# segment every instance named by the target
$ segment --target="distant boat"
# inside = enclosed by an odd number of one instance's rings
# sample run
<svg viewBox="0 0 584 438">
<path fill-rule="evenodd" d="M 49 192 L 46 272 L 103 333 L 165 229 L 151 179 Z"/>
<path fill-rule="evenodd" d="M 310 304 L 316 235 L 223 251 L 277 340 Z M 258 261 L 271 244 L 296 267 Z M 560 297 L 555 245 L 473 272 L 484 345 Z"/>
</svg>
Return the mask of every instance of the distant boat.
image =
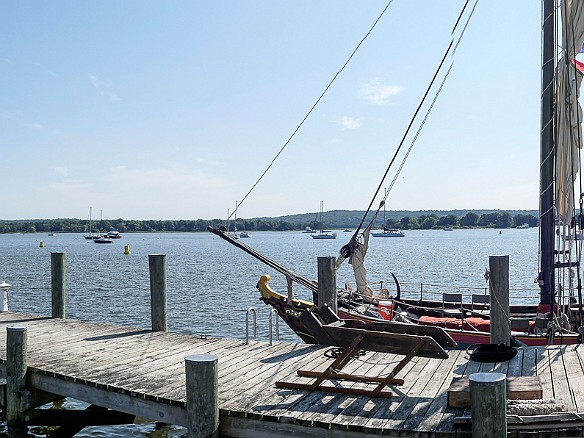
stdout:
<svg viewBox="0 0 584 438">
<path fill-rule="evenodd" d="M 48 236 L 56 236 L 56 233 L 52 232 L 50 232 L 49 231 Z"/>
<path fill-rule="evenodd" d="M 310 234 L 314 232 L 314 230 L 310 227 L 306 227 L 304 231 L 301 232 L 304 233 L 310 233 Z"/>
<path fill-rule="evenodd" d="M 336 232 L 335 232 L 330 231 L 322 229 L 324 228 L 323 222 L 324 224 L 323 217 L 323 201 L 321 201 L 320 206 L 320 216 L 321 230 L 317 233 L 310 234 L 313 239 L 336 239 Z"/>
<path fill-rule="evenodd" d="M 109 243 L 113 243 L 113 240 L 105 235 L 103 236 L 94 238 L 93 241 L 95 243 L 102 244 Z"/>
<path fill-rule="evenodd" d="M 88 235 L 84 235 L 84 238 L 88 240 L 92 240 L 97 237 L 100 237 L 95 235 L 92 232 L 92 207 L 90 207 L 89 216 L 89 233 Z"/>
<path fill-rule="evenodd" d="M 443 231 L 453 231 L 453 228 L 449 227 L 447 227 L 443 229 L 445 230 Z"/>
<path fill-rule="evenodd" d="M 396 229 L 390 229 L 386 228 L 386 221 L 385 212 L 386 214 L 385 205 L 385 201 L 383 201 L 383 224 L 384 226 L 382 231 L 372 231 L 371 234 L 374 237 L 404 237 L 405 235 L 404 233 Z M 385 197 L 387 197 L 387 188 L 385 191 Z"/>
<path fill-rule="evenodd" d="M 372 237 L 405 237 L 405 233 L 401 232 L 400 230 L 394 229 L 384 229 L 383 231 L 371 232 Z"/>
<path fill-rule="evenodd" d="M 329 231 L 325 230 L 322 230 L 317 233 L 313 234 L 310 236 L 314 239 L 336 239 L 336 232 Z"/>
<path fill-rule="evenodd" d="M 250 238 L 251 236 L 248 232 L 244 231 L 241 231 L 239 234 L 239 238 Z"/>
<path fill-rule="evenodd" d="M 104 236 L 112 239 L 118 239 L 122 238 L 121 234 L 116 230 L 111 230 Z"/>
<path fill-rule="evenodd" d="M 525 224 L 519 225 L 515 228 L 520 229 L 526 229 L 530 228 L 530 227 L 528 223 L 523 223 Z"/>
</svg>

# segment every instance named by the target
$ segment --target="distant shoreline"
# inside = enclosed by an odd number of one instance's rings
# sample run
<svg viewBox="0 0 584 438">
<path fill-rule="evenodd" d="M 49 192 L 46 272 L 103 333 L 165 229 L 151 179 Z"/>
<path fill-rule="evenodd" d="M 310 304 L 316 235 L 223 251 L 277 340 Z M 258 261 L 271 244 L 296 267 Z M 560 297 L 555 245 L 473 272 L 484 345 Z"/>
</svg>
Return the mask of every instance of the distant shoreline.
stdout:
<svg viewBox="0 0 584 438">
<path fill-rule="evenodd" d="M 534 227 L 538 226 L 538 212 L 534 210 L 453 210 L 449 211 L 427 210 L 418 211 L 385 211 L 385 225 L 381 213 L 377 215 L 374 228 L 386 228 L 406 230 L 418 229 L 471 228 L 514 228 L 525 226 Z M 93 221 L 91 233 L 106 232 L 113 229 L 121 233 L 144 232 L 195 232 L 206 231 L 208 226 L 215 228 L 224 226 L 233 231 L 233 220 L 228 224 L 224 219 L 170 220 L 134 220 L 121 219 Z M 34 233 L 45 232 L 89 234 L 89 219 L 36 219 L 34 220 L 0 220 L 0 233 Z M 316 212 L 270 218 L 268 217 L 245 219 L 237 219 L 237 231 L 300 231 L 310 227 L 315 230 L 322 229 Z M 367 226 L 374 214 L 370 211 L 364 220 L 365 211 L 336 210 L 323 213 L 323 228 L 340 230 L 347 229 L 356 229 L 363 219 L 363 228 Z"/>
</svg>

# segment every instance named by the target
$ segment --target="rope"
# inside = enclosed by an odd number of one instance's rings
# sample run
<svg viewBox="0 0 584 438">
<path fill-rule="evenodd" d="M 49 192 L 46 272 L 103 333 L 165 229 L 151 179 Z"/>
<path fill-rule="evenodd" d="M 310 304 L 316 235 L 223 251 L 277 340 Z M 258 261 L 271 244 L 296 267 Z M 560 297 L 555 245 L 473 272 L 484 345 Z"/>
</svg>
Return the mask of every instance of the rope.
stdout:
<svg viewBox="0 0 584 438">
<path fill-rule="evenodd" d="M 466 21 L 462 31 L 455 44 L 453 39 L 449 44 L 424 94 L 410 121 L 394 154 L 382 177 L 380 182 L 370 202 L 360 223 L 355 232 L 354 236 L 357 236 L 367 217 L 367 215 L 371 210 L 372 206 L 380 191 L 389 172 L 398 156 L 400 151 L 426 100 L 444 66 L 445 62 L 449 55 L 453 57 L 462 38 L 478 3 L 478 0 L 476 0 L 474 5 Z M 462 17 L 470 0 L 467 0 L 464 5 L 453 28 L 452 33 L 454 33 L 459 25 Z M 445 81 L 443 81 L 435 97 L 431 107 L 427 112 L 424 121 L 428 116 L 432 108 L 434 103 L 440 92 Z M 386 194 L 381 202 L 377 212 L 385 205 L 385 200 L 389 191 L 387 189 Z M 410 147 L 410 151 L 417 137 L 421 128 L 420 127 Z M 446 75 L 446 78 L 452 67 L 452 62 Z M 406 161 L 402 161 L 400 169 Z"/>
<path fill-rule="evenodd" d="M 208 226 L 208 231 L 222 238 L 233 245 L 243 250 L 254 257 L 296 282 L 302 285 L 313 292 L 317 292 L 318 287 L 317 283 L 302 276 L 288 269 L 252 248 L 246 245 L 240 241 L 235 239 L 223 230 L 218 229 Z"/>
<path fill-rule="evenodd" d="M 389 1 L 373 24 L 355 48 L 342 66 L 333 77 L 320 95 L 301 121 L 297 126 L 281 148 L 264 171 L 244 196 L 239 204 L 240 207 L 274 164 L 276 160 L 288 145 L 296 134 L 300 129 L 335 81 L 352 59 L 363 43 L 368 38 L 391 4 L 395 0 L 389 0 Z M 235 210 L 228 219 L 237 212 L 237 209 Z"/>
</svg>

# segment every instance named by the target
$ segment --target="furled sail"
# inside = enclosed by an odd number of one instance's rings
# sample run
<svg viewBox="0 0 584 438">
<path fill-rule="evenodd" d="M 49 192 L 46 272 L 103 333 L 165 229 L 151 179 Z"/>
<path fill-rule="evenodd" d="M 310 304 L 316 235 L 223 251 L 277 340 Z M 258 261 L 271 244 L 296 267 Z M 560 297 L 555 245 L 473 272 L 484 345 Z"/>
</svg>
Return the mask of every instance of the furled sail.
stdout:
<svg viewBox="0 0 584 438">
<path fill-rule="evenodd" d="M 556 158 L 555 162 L 556 190 L 556 209 L 559 221 L 564 225 L 569 225 L 572 220 L 575 202 L 573 184 L 579 169 L 579 151 L 582 147 L 582 109 L 578 102 L 580 86 L 584 75 L 579 69 L 575 57 L 580 51 L 584 42 L 584 3 L 580 0 L 564 0 L 561 7 L 562 15 L 562 36 L 564 52 L 564 56 L 559 60 L 557 68 L 556 113 Z"/>
<path fill-rule="evenodd" d="M 363 296 L 373 296 L 373 291 L 368 285 L 367 270 L 365 264 L 365 257 L 367 252 L 371 229 L 373 225 L 373 220 L 363 232 L 359 238 L 354 235 L 348 245 L 350 248 L 346 253 L 342 250 L 336 262 L 337 269 L 347 257 L 349 260 L 349 264 L 351 264 L 353 268 L 358 293 Z"/>
</svg>

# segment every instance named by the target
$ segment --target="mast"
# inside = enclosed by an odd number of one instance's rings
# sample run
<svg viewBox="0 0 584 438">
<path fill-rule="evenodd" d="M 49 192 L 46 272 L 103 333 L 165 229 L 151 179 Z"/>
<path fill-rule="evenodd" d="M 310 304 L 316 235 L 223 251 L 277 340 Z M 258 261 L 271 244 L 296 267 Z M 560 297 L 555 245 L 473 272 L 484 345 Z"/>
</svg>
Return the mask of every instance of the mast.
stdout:
<svg viewBox="0 0 584 438">
<path fill-rule="evenodd" d="M 541 84 L 542 88 L 541 105 L 541 131 L 540 146 L 541 152 L 540 165 L 540 225 L 539 229 L 540 237 L 541 264 L 538 279 L 541 290 L 540 303 L 550 305 L 550 312 L 555 302 L 555 274 L 554 270 L 555 252 L 555 230 L 554 197 L 553 191 L 554 185 L 554 119 L 553 115 L 554 109 L 555 31 L 555 0 L 543 0 L 542 17 L 542 73 Z"/>
</svg>

